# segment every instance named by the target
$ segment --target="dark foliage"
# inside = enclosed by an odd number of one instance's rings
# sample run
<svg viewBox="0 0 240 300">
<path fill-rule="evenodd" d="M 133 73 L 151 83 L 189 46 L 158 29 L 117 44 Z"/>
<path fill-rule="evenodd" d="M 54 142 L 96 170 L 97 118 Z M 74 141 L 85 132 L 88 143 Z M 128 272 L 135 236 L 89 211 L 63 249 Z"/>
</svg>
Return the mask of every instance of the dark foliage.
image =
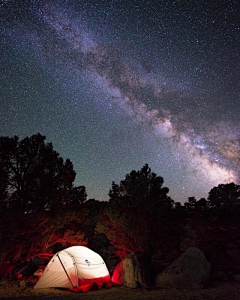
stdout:
<svg viewBox="0 0 240 300">
<path fill-rule="evenodd" d="M 184 203 L 184 206 L 188 213 L 193 214 L 197 211 L 201 210 L 206 212 L 204 213 L 212 216 L 212 217 L 221 219 L 222 217 L 226 220 L 230 220 L 234 219 L 236 222 L 239 220 L 240 212 L 240 186 L 233 183 L 221 184 L 215 187 L 210 190 L 209 195 L 207 199 L 203 198 L 196 200 L 195 197 L 189 197 L 187 202 Z"/>
<path fill-rule="evenodd" d="M 15 211 L 19 214 L 20 212 L 25 213 L 44 210 L 50 210 L 54 207 L 66 204 L 80 204 L 86 200 L 86 194 L 85 187 L 73 187 L 73 182 L 75 178 L 75 172 L 72 164 L 69 159 L 63 160 L 57 152 L 53 148 L 52 144 L 45 142 L 46 137 L 39 134 L 27 137 L 20 141 L 16 135 L 12 138 L 6 137 L 0 137 L 0 177 L 1 181 L 0 188 L 1 209 L 7 208 L 10 211 Z"/>
<path fill-rule="evenodd" d="M 213 188 L 209 193 L 208 200 L 210 209 L 212 209 L 216 215 L 220 217 L 224 217 L 226 219 L 233 219 L 231 218 L 238 220 L 240 215 L 240 185 L 237 185 L 232 182 L 233 183 L 225 184 L 221 184 L 216 187 Z"/>
<path fill-rule="evenodd" d="M 163 187 L 163 178 L 157 175 L 151 171 L 147 164 L 139 171 L 132 171 L 131 173 L 126 175 L 125 179 L 121 181 L 119 185 L 112 183 L 112 188 L 109 193 L 110 201 L 117 201 L 119 200 L 124 201 L 128 201 L 135 204 L 138 207 L 144 206 L 151 213 L 155 212 L 156 205 L 168 208 L 171 208 L 173 204 L 173 200 L 167 195 L 169 191 L 168 187 Z"/>
<path fill-rule="evenodd" d="M 163 178 L 153 173 L 147 164 L 139 171 L 134 171 L 126 175 L 125 179 L 121 181 L 119 185 L 113 182 L 112 187 L 109 193 L 110 199 L 105 210 L 105 216 L 102 221 L 98 226 L 97 231 L 105 233 L 112 244 L 116 247 L 118 256 L 122 258 L 133 251 L 150 256 L 156 249 L 161 239 L 173 227 L 165 225 L 164 220 L 170 216 L 174 201 L 167 195 L 169 190 L 163 186 Z"/>
</svg>

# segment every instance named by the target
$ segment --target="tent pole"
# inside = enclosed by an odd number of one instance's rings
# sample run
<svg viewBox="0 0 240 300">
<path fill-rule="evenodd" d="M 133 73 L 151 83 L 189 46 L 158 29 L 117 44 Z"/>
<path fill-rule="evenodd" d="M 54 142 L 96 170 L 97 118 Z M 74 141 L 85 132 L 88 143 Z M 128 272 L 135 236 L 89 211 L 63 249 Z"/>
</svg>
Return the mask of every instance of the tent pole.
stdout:
<svg viewBox="0 0 240 300">
<path fill-rule="evenodd" d="M 73 284 L 64 266 L 58 254 L 57 255 L 57 256 L 66 274 L 72 286 L 72 288 L 74 288 Z"/>
<path fill-rule="evenodd" d="M 66 250 L 62 250 L 64 251 L 72 258 L 74 267 L 75 267 L 75 272 L 77 280 L 77 284 L 76 287 L 79 287 L 78 276 L 78 269 L 77 268 L 75 259 L 73 255 L 67 251 Z"/>
</svg>

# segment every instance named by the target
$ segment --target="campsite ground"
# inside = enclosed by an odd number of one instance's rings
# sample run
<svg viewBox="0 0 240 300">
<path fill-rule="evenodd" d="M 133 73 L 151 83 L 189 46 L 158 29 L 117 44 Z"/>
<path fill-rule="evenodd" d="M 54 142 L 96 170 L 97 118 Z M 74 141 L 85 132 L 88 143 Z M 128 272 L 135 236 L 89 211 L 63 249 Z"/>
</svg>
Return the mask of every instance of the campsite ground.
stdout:
<svg viewBox="0 0 240 300">
<path fill-rule="evenodd" d="M 0 281 L 0 299 L 9 299 L 46 300 L 52 299 L 55 300 L 72 300 L 76 299 L 81 300 L 87 300 L 95 298 L 99 300 L 124 300 L 128 299 L 149 300 L 240 300 L 240 283 L 215 283 L 213 286 L 203 290 L 186 290 L 182 291 L 175 289 L 168 290 L 158 289 L 149 290 L 143 289 L 131 289 L 123 287 L 113 287 L 109 289 L 104 289 L 97 291 L 93 291 L 85 293 L 75 293 L 70 291 L 57 289 L 49 289 L 35 290 L 29 287 L 21 288 L 18 286 L 17 282 Z"/>
</svg>

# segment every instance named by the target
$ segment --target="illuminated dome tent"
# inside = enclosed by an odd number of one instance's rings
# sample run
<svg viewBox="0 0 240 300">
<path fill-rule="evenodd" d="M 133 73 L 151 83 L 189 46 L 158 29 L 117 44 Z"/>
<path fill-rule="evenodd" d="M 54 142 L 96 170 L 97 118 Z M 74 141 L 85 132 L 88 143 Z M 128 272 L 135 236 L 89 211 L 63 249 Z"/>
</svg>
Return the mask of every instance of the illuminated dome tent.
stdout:
<svg viewBox="0 0 240 300">
<path fill-rule="evenodd" d="M 37 283 L 34 287 L 36 289 L 54 287 L 70 288 L 74 288 L 93 283 L 101 284 L 105 283 L 110 282 L 110 276 L 107 268 L 105 263 L 100 255 L 91 250 L 86 247 L 82 246 L 74 246 L 65 249 L 55 254 L 46 267 L 42 275 Z"/>
</svg>

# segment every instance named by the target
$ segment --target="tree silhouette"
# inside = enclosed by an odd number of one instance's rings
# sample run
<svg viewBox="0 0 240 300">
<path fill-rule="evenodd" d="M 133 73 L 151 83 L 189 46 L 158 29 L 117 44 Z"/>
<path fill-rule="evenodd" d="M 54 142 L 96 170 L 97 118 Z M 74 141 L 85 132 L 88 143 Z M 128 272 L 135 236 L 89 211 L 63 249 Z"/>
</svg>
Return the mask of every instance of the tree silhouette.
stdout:
<svg viewBox="0 0 240 300">
<path fill-rule="evenodd" d="M 71 193 L 76 194 L 76 191 L 73 192 L 73 182 L 75 178 L 75 172 L 72 164 L 69 159 L 63 160 L 57 152 L 53 148 L 52 144 L 45 142 L 46 137 L 40 134 L 37 134 L 30 137 L 27 137 L 21 140 L 16 136 L 12 138 L 6 137 L 0 137 L 0 154 L 1 178 L 4 178 L 0 188 L 1 196 L 7 200 L 7 205 L 10 210 L 29 212 L 50 209 L 58 205 L 66 203 L 68 198 L 71 198 Z"/>
<path fill-rule="evenodd" d="M 4 166 L 0 166 L 0 212 L 2 209 L 2 211 L 6 210 L 7 206 L 8 193 L 7 188 L 7 174 L 3 167 Z"/>
<path fill-rule="evenodd" d="M 147 255 L 151 255 L 155 250 L 157 244 L 156 240 L 156 236 L 160 231 L 159 226 L 160 224 L 159 219 L 163 218 L 172 208 L 174 202 L 168 195 L 169 188 L 163 187 L 163 178 L 153 173 L 147 164 L 139 171 L 133 171 L 129 174 L 126 175 L 125 179 L 121 181 L 119 185 L 114 182 L 112 184 L 112 188 L 109 193 L 110 200 L 105 209 L 105 217 L 98 226 L 97 231 L 105 233 L 110 241 L 117 249 L 117 255 L 123 257 L 128 253 L 135 251 Z M 163 229 L 163 224 L 161 224 L 161 228 Z"/>
<path fill-rule="evenodd" d="M 70 204 L 76 208 L 77 207 L 81 204 L 86 201 L 87 197 L 86 189 L 85 186 L 76 186 L 78 187 L 73 187 L 73 189 L 72 189 L 69 197 L 67 198 L 66 199 L 66 204 Z"/>
<path fill-rule="evenodd" d="M 188 202 L 185 202 L 184 205 L 188 212 L 194 212 L 196 209 L 201 210 L 205 210 L 207 207 L 207 200 L 204 198 L 202 198 L 198 200 L 197 201 L 195 197 L 189 197 L 188 200 Z"/>
<path fill-rule="evenodd" d="M 208 204 L 209 208 L 213 210 L 219 216 L 223 216 L 226 218 L 231 218 L 233 217 L 239 219 L 240 209 L 240 185 L 236 185 L 234 182 L 226 184 L 221 184 L 216 187 L 213 188 L 209 193 L 208 200 Z"/>
<path fill-rule="evenodd" d="M 198 209 L 202 210 L 206 210 L 207 206 L 207 200 L 204 198 L 200 198 L 195 204 L 195 208 Z"/>
<path fill-rule="evenodd" d="M 112 188 L 109 193 L 110 201 L 115 201 L 119 199 L 123 201 L 126 200 L 130 201 L 134 203 L 138 206 L 142 206 L 150 208 L 155 207 L 160 205 L 163 206 L 172 207 L 173 203 L 172 199 L 167 195 L 169 191 L 168 187 L 163 187 L 163 178 L 159 176 L 152 172 L 147 163 L 140 171 L 133 170 L 131 173 L 126 175 L 125 179 L 121 181 L 119 185 L 115 184 L 115 182 L 112 183 Z"/>
<path fill-rule="evenodd" d="M 197 201 L 195 197 L 189 197 L 188 200 L 190 208 L 193 209 L 195 208 L 196 204 Z"/>
<path fill-rule="evenodd" d="M 216 208 L 225 207 L 230 206 L 234 204 L 240 204 L 240 185 L 236 185 L 234 182 L 226 184 L 221 184 L 216 187 L 212 188 L 209 194 L 208 198 L 210 207 L 215 209 Z"/>
</svg>

